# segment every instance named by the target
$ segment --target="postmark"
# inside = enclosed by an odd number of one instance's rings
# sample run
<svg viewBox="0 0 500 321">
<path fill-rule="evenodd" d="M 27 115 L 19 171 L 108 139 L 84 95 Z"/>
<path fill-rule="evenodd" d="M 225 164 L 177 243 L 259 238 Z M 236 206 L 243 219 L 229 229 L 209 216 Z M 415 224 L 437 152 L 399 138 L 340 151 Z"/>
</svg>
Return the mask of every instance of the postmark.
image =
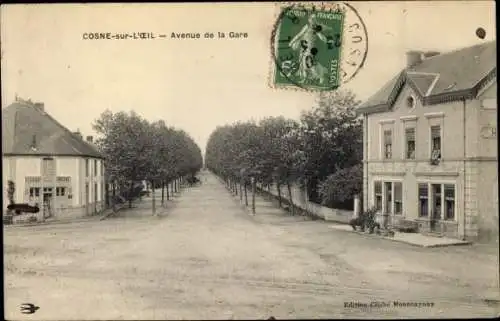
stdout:
<svg viewBox="0 0 500 321">
<path fill-rule="evenodd" d="M 343 2 L 317 2 L 304 4 L 287 4 L 282 6 L 271 35 L 271 86 L 277 88 L 298 89 L 312 91 L 324 91 L 333 90 L 353 79 L 361 69 L 366 59 L 368 51 L 368 36 L 364 22 L 352 6 Z"/>
</svg>

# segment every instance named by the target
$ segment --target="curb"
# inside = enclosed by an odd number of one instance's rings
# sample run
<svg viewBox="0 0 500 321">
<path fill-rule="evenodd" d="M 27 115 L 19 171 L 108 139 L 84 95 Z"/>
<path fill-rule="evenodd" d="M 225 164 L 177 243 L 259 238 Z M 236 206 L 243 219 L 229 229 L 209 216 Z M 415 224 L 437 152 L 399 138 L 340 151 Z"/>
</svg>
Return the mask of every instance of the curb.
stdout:
<svg viewBox="0 0 500 321">
<path fill-rule="evenodd" d="M 337 231 L 362 235 L 370 237 L 375 238 L 383 239 L 391 241 L 405 244 L 417 247 L 424 248 L 435 248 L 444 247 L 457 246 L 470 245 L 473 243 L 471 242 L 461 242 L 445 244 L 433 244 L 427 245 L 417 244 L 412 242 L 385 236 L 380 236 L 376 234 L 372 234 L 356 231 L 343 230 L 334 228 L 333 229 L 330 225 L 329 228 Z M 348 226 L 348 224 L 340 224 L 338 225 Z"/>
</svg>

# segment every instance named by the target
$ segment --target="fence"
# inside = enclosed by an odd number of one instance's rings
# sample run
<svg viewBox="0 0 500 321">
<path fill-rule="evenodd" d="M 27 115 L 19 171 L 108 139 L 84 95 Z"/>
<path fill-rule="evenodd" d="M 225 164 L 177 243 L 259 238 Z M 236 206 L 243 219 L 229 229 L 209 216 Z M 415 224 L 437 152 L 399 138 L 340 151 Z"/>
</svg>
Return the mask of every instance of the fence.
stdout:
<svg viewBox="0 0 500 321">
<path fill-rule="evenodd" d="M 298 186 L 294 185 L 291 187 L 292 201 L 295 206 L 307 212 L 327 221 L 332 221 L 347 224 L 353 216 L 354 211 L 350 211 L 346 210 L 329 208 L 312 202 L 308 201 L 307 192 Z M 261 191 L 266 192 L 276 197 L 278 196 L 278 190 L 276 185 L 272 185 L 269 190 L 265 187 L 259 184 L 256 187 Z M 289 202 L 288 190 L 286 185 L 280 187 L 281 198 Z"/>
</svg>

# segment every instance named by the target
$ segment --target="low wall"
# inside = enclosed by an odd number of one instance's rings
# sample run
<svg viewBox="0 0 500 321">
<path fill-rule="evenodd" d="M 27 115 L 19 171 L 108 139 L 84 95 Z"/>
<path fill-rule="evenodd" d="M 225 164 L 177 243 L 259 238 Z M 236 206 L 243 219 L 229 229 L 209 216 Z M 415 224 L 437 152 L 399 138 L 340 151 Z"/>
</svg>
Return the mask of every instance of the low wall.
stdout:
<svg viewBox="0 0 500 321">
<path fill-rule="evenodd" d="M 69 220 L 76 219 L 99 214 L 105 209 L 105 205 L 103 201 L 101 201 L 96 203 L 94 208 L 94 203 L 89 204 L 89 212 L 88 216 L 85 206 L 71 207 L 60 207 L 56 208 L 54 214 L 49 218 L 45 218 L 52 220 L 50 221 Z M 28 223 L 32 217 L 36 217 L 38 222 L 43 221 L 43 212 L 41 211 L 37 213 L 28 213 L 17 215 L 13 217 L 13 224 L 19 224 Z M 97 208 L 97 213 L 93 210 Z"/>
<path fill-rule="evenodd" d="M 291 187 L 291 191 L 293 204 L 303 210 L 327 221 L 332 221 L 347 224 L 353 215 L 353 211 L 329 208 L 309 201 L 307 199 L 307 193 L 295 185 Z M 257 187 L 261 191 L 269 193 L 277 198 L 278 195 L 278 190 L 276 185 L 272 185 L 269 190 L 259 184 Z M 288 190 L 286 186 L 281 186 L 280 190 L 282 199 L 289 200 Z"/>
</svg>

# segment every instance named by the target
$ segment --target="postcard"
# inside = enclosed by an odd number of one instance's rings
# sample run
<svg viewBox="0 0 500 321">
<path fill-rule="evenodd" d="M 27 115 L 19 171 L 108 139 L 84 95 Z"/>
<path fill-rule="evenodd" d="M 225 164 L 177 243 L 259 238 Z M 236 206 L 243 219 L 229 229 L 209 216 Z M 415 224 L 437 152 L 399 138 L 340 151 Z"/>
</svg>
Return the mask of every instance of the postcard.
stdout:
<svg viewBox="0 0 500 321">
<path fill-rule="evenodd" d="M 491 1 L 327 1 L 323 2 L 279 2 L 15 4 L 1 5 L 2 186 L 3 196 L 4 319 L 11 320 L 117 320 L 328 319 L 475 318 L 500 316 L 496 34 L 495 2 Z"/>
</svg>

